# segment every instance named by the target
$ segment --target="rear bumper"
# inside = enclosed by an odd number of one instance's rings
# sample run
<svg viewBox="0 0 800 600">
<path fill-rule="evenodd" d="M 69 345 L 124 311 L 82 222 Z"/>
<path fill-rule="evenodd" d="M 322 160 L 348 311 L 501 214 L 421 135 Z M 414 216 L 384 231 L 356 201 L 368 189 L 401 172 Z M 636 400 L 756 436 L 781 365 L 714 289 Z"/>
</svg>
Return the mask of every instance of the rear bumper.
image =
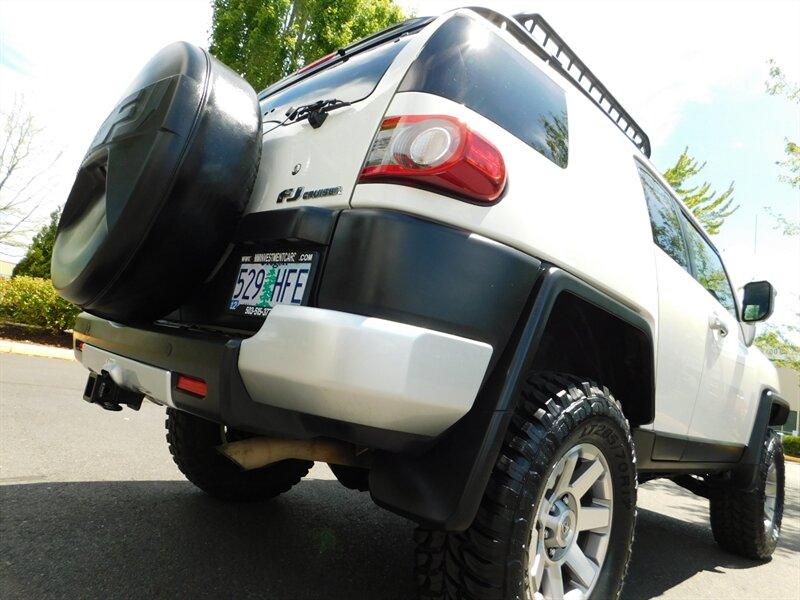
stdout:
<svg viewBox="0 0 800 600">
<path fill-rule="evenodd" d="M 316 308 L 278 305 L 274 308 L 257 334 L 242 343 L 238 365 L 245 387 L 256 402 L 361 425 L 426 436 L 438 435 L 466 413 L 472 406 L 492 354 L 492 347 L 488 344 L 428 329 L 381 319 Z"/>
<path fill-rule="evenodd" d="M 143 394 L 159 404 L 184 409 L 221 422 L 239 421 L 255 404 L 356 425 L 351 435 L 357 435 L 357 426 L 423 437 L 435 437 L 464 415 L 472 406 L 492 355 L 491 345 L 415 326 L 317 308 L 280 306 L 274 308 L 257 334 L 248 339 L 207 341 L 203 358 L 187 339 L 188 332 L 159 332 L 115 326 L 94 316 L 80 315 L 75 338 L 84 342 L 83 351 L 75 351 L 79 360 L 94 373 L 108 372 L 119 387 Z M 206 398 L 193 397 L 175 386 L 180 374 L 201 378 L 208 383 L 209 393 Z M 273 423 L 250 422 L 246 429 L 272 429 Z M 298 435 L 298 431 L 287 431 L 282 435 Z M 101 346 L 117 347 L 117 352 Z M 84 331 L 101 335 L 84 335 Z"/>
<path fill-rule="evenodd" d="M 278 438 L 306 439 L 323 436 L 376 450 L 369 485 L 374 501 L 401 514 L 435 526 L 462 527 L 474 518 L 475 500 L 495 459 L 495 441 L 504 435 L 509 395 L 522 367 L 515 362 L 535 340 L 523 334 L 536 292 L 546 272 L 539 260 L 475 234 L 401 213 L 383 210 L 330 210 L 307 207 L 250 215 L 242 220 L 235 242 L 242 252 L 288 250 L 315 251 L 320 259 L 306 307 L 277 307 L 263 320 L 234 319 L 223 313 L 239 266 L 236 250 L 204 289 L 165 322 L 134 327 L 119 326 L 84 313 L 75 325 L 75 340 L 86 344 L 78 357 L 93 370 L 104 370 L 109 360 L 123 385 L 141 390 L 164 404 L 237 429 Z M 205 380 L 208 394 L 202 398 L 175 387 L 180 374 Z"/>
</svg>

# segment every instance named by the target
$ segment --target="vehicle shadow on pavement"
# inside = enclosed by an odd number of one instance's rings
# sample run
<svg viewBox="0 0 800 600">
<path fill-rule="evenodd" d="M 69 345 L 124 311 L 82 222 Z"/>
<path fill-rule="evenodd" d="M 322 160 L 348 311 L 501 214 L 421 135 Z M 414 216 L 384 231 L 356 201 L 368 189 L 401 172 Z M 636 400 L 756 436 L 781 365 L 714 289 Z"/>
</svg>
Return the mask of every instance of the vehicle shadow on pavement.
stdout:
<svg viewBox="0 0 800 600">
<path fill-rule="evenodd" d="M 669 492 L 674 501 L 674 508 L 680 507 L 681 519 L 639 507 L 629 574 L 622 596 L 622 600 L 642 600 L 657 597 L 702 572 L 724 573 L 721 569 L 752 569 L 764 563 L 760 561 L 743 558 L 724 551 L 715 543 L 709 521 L 707 501 L 666 481 L 652 481 L 647 483 L 648 489 L 658 489 Z M 796 554 L 800 549 L 800 508 L 788 489 L 783 520 L 782 537 L 775 556 Z"/>
<path fill-rule="evenodd" d="M 264 503 L 228 504 L 209 498 L 185 481 L 37 483 L 0 486 L 0 593 L 4 599 L 33 598 L 266 598 L 271 600 L 340 599 L 398 600 L 414 598 L 412 523 L 374 506 L 368 495 L 349 490 L 332 480 L 307 479 L 283 496 Z M 760 563 L 728 554 L 715 545 L 701 501 L 686 506 L 685 491 L 675 489 L 675 502 L 691 512 L 682 520 L 655 511 L 639 509 L 633 558 L 622 600 L 654 598 L 701 572 L 753 568 Z M 800 511 L 795 500 L 787 498 L 784 537 L 776 553 L 798 552 Z"/>
<path fill-rule="evenodd" d="M 414 599 L 412 524 L 374 506 L 367 495 L 345 489 L 337 481 L 307 480 L 283 496 L 265 503 L 232 505 L 209 498 L 187 483 L 175 481 L 44 483 L 0 486 L 0 589 L 5 599 L 20 598 L 261 598 L 294 600 L 326 598 Z"/>
</svg>

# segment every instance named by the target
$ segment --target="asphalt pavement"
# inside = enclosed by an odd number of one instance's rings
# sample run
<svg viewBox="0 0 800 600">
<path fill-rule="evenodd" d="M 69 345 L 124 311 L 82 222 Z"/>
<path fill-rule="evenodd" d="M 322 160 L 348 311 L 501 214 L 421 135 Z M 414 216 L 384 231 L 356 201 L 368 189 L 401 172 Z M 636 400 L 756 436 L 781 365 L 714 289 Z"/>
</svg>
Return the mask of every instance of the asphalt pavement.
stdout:
<svg viewBox="0 0 800 600">
<path fill-rule="evenodd" d="M 303 482 L 279 498 L 262 504 L 230 505 L 206 497 L 183 479 L 169 456 L 164 437 L 164 409 L 145 402 L 140 412 L 110 413 L 81 401 L 86 372 L 75 362 L 2 353 L 0 357 L 0 596 L 4 599 L 87 598 L 177 598 L 393 600 L 414 599 L 412 523 L 376 507 L 366 494 L 342 488 L 324 465 L 317 465 Z M 787 502 L 781 544 L 770 562 L 761 563 L 726 554 L 714 544 L 708 522 L 707 502 L 668 482 L 660 480 L 641 485 L 634 554 L 623 599 L 768 598 L 798 600 L 800 596 L 800 464 L 787 464 Z"/>
</svg>

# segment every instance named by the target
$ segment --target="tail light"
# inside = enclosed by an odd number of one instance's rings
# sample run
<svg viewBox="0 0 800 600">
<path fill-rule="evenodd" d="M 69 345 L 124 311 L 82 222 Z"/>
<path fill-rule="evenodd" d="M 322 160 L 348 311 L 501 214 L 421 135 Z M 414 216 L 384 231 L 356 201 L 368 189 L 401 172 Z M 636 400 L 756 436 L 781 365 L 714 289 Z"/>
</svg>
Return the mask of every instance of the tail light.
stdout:
<svg viewBox="0 0 800 600">
<path fill-rule="evenodd" d="M 360 177 L 360 183 L 389 182 L 416 186 L 443 192 L 480 203 L 492 203 L 501 196 L 506 180 L 506 172 L 504 160 L 498 149 L 490 142 L 457 119 L 443 115 L 390 117 L 384 120 L 374 140 Z"/>
</svg>

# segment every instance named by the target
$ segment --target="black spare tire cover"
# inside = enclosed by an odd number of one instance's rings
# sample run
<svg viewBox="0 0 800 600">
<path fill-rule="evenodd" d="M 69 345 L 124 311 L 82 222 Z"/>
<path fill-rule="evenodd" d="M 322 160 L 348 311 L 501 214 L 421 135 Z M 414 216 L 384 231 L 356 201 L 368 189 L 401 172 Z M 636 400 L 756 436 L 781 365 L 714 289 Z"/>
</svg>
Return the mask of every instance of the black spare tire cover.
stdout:
<svg viewBox="0 0 800 600">
<path fill-rule="evenodd" d="M 53 251 L 52 280 L 60 295 L 88 311 L 121 323 L 159 318 L 174 309 L 210 275 L 223 256 L 252 191 L 261 152 L 261 119 L 255 92 L 245 80 L 202 49 L 180 41 L 164 48 L 148 63 L 101 126 L 80 167 L 59 223 Z"/>
</svg>

